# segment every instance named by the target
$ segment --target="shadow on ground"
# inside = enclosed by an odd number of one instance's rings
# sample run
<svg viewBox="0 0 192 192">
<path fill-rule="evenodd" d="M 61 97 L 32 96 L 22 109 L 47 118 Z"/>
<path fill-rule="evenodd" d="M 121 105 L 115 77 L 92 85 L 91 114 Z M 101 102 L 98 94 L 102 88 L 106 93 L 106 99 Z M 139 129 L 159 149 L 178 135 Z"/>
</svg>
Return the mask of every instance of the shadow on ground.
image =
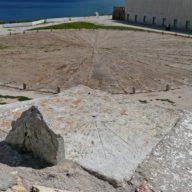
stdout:
<svg viewBox="0 0 192 192">
<path fill-rule="evenodd" d="M 25 153 L 22 152 L 15 148 L 14 148 L 8 144 L 4 141 L 3 141 L 1 142 L 0 143 L 0 163 L 5 164 L 12 167 L 29 167 L 35 169 L 41 169 L 52 166 L 48 163 L 32 156 L 31 154 Z"/>
</svg>

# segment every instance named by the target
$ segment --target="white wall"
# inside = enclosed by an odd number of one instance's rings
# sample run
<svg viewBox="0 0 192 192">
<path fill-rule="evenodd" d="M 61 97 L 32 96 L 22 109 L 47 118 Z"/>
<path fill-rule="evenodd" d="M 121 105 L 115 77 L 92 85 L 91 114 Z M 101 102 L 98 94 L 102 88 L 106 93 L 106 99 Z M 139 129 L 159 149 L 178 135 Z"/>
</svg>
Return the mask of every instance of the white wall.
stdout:
<svg viewBox="0 0 192 192">
<path fill-rule="evenodd" d="M 6 28 L 22 27 L 34 26 L 40 24 L 42 24 L 46 21 L 44 20 L 39 20 L 37 21 L 29 22 L 17 23 L 13 23 L 3 24 L 3 27 Z"/>
<path fill-rule="evenodd" d="M 135 15 L 138 15 L 138 22 L 143 23 L 143 17 L 146 16 L 146 23 L 151 24 L 152 24 L 152 18 L 156 16 L 156 24 L 158 25 L 162 25 L 162 19 L 166 17 L 166 24 L 171 24 L 172 27 L 173 25 L 174 19 L 178 19 L 178 28 L 185 28 L 186 24 L 186 21 L 189 20 L 190 22 L 190 27 L 192 30 L 192 0 L 126 0 L 126 19 L 128 13 L 130 16 L 130 21 L 135 21 Z"/>
</svg>

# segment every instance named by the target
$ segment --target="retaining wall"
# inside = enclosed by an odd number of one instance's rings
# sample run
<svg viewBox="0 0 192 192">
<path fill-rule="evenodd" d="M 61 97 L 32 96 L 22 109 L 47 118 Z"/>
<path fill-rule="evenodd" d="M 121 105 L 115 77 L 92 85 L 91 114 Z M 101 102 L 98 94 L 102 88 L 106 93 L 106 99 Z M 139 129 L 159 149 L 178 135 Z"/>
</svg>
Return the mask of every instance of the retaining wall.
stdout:
<svg viewBox="0 0 192 192">
<path fill-rule="evenodd" d="M 37 21 L 30 22 L 16 23 L 11 23 L 3 24 L 3 27 L 6 28 L 22 27 L 24 27 L 33 26 L 45 23 L 45 20 L 39 20 Z"/>
</svg>

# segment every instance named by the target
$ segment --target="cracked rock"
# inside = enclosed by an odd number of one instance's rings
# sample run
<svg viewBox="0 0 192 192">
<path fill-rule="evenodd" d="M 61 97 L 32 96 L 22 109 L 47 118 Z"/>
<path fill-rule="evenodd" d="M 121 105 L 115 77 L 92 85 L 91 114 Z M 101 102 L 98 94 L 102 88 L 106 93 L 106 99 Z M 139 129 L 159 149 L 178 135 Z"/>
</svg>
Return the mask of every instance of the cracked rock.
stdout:
<svg viewBox="0 0 192 192">
<path fill-rule="evenodd" d="M 54 165 L 59 163 L 63 161 L 65 157 L 64 150 L 64 141 L 61 135 L 58 135 L 53 132 L 49 127 L 45 121 L 41 113 L 38 109 L 37 107 L 33 106 L 31 108 L 21 114 L 21 117 L 12 123 L 12 129 L 7 136 L 5 141 L 23 152 L 28 152 L 33 154 L 33 156 L 37 157 L 49 163 Z"/>
</svg>

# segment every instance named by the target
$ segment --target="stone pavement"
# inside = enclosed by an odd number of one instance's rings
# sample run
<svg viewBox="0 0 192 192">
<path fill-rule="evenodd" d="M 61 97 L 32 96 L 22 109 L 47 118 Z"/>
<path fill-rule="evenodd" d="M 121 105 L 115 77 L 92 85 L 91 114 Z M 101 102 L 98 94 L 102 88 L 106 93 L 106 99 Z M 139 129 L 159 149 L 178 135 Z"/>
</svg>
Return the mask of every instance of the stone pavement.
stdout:
<svg viewBox="0 0 192 192">
<path fill-rule="evenodd" d="M 192 114 L 188 112 L 183 112 L 135 102 L 131 102 L 125 97 L 120 95 L 115 97 L 111 94 L 96 90 L 93 90 L 84 86 L 78 86 L 65 91 L 58 95 L 26 102 L 13 104 L 0 107 L 0 140 L 4 139 L 11 127 L 11 121 L 17 119 L 23 111 L 27 110 L 32 105 L 38 106 L 46 121 L 53 130 L 63 136 L 65 145 L 66 158 L 78 163 L 85 170 L 96 177 L 108 182 L 114 187 L 124 187 L 131 186 L 132 190 L 123 190 L 126 191 L 153 191 L 182 191 L 181 188 L 188 192 L 192 185 L 191 177 L 192 169 L 191 146 L 191 128 Z"/>
<path fill-rule="evenodd" d="M 131 181 L 132 184 L 136 186 L 141 186 L 145 183 L 153 191 L 168 191 L 173 192 L 171 191 L 181 192 L 185 191 L 186 192 L 191 192 L 192 188 L 192 112 L 186 112 L 183 116 L 180 122 L 173 128 L 169 134 L 165 136 L 163 140 L 162 139 L 153 151 L 151 155 L 138 167 L 134 176 Z"/>
</svg>

